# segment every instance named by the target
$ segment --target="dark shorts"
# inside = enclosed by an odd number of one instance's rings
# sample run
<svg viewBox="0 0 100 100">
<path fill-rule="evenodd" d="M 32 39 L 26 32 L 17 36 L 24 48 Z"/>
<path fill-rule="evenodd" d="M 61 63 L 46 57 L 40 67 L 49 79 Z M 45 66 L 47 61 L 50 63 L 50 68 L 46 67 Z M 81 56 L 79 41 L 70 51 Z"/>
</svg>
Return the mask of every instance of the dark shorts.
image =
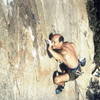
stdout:
<svg viewBox="0 0 100 100">
<path fill-rule="evenodd" d="M 69 81 L 74 80 L 80 76 L 80 75 L 77 74 L 77 71 L 80 71 L 81 73 L 81 69 L 79 65 L 74 69 L 72 69 L 68 68 L 65 64 L 61 63 L 63 64 L 60 64 L 60 70 L 61 68 L 62 72 L 66 72 L 63 74 L 68 73 L 70 78 Z"/>
<path fill-rule="evenodd" d="M 71 81 L 76 79 L 81 75 L 76 74 L 76 71 L 71 71 L 69 72 L 68 73 L 70 78 L 69 81 Z"/>
</svg>

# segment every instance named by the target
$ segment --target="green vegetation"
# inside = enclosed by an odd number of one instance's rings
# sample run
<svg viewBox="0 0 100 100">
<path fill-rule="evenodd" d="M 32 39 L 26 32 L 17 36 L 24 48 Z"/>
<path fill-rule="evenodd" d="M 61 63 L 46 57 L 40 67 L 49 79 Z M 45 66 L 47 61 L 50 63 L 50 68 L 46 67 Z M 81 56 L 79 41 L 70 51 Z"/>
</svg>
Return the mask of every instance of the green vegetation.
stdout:
<svg viewBox="0 0 100 100">
<path fill-rule="evenodd" d="M 99 9 L 100 10 L 99 8 L 98 10 L 98 1 L 100 3 L 98 0 L 87 0 L 87 10 L 88 14 L 89 24 L 91 29 L 94 33 L 94 39 L 95 53 L 94 60 L 97 65 L 100 65 L 100 17 L 99 19 L 100 15 Z"/>
</svg>

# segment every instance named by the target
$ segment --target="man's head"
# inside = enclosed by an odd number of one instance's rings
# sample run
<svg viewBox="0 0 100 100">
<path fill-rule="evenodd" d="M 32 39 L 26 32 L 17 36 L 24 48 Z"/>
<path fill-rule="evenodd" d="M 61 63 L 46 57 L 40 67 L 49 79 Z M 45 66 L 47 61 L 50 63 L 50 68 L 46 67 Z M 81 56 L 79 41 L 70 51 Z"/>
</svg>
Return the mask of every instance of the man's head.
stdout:
<svg viewBox="0 0 100 100">
<path fill-rule="evenodd" d="M 64 37 L 62 35 L 58 34 L 56 34 L 50 33 L 49 37 L 49 41 L 50 39 L 53 44 L 53 49 L 61 49 L 62 45 L 64 41 Z"/>
</svg>

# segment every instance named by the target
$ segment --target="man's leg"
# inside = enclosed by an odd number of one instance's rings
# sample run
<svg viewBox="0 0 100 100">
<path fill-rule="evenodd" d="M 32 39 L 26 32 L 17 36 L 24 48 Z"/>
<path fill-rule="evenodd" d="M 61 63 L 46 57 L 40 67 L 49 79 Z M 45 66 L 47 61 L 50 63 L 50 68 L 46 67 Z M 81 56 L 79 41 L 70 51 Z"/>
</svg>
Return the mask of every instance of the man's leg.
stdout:
<svg viewBox="0 0 100 100">
<path fill-rule="evenodd" d="M 63 84 L 67 81 L 69 81 L 69 74 L 67 72 L 66 74 L 60 75 L 55 77 L 54 79 L 54 83 L 57 85 L 65 85 Z"/>
<path fill-rule="evenodd" d="M 69 80 L 69 76 L 66 72 L 66 74 L 60 75 L 55 77 L 54 80 L 54 84 L 58 85 L 58 87 L 57 87 L 55 92 L 57 93 L 55 94 L 60 94 L 58 93 L 62 92 L 63 88 L 64 90 L 65 82 Z"/>
</svg>

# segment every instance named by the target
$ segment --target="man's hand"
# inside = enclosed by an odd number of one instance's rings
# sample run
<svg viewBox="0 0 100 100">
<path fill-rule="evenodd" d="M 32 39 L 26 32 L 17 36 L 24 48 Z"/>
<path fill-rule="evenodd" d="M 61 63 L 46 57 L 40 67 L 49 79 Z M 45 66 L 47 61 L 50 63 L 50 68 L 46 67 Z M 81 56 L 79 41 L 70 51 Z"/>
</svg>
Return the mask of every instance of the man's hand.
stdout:
<svg viewBox="0 0 100 100">
<path fill-rule="evenodd" d="M 51 42 L 49 39 L 47 40 L 45 40 L 47 44 L 50 44 Z"/>
<path fill-rule="evenodd" d="M 52 48 L 53 44 L 50 40 L 46 40 L 46 42 L 49 46 L 48 45 L 48 50 L 54 49 Z"/>
<path fill-rule="evenodd" d="M 47 53 L 50 58 L 54 57 L 53 56 L 50 52 L 48 48 L 50 47 L 51 41 L 49 40 L 45 40 L 47 47 Z"/>
</svg>

